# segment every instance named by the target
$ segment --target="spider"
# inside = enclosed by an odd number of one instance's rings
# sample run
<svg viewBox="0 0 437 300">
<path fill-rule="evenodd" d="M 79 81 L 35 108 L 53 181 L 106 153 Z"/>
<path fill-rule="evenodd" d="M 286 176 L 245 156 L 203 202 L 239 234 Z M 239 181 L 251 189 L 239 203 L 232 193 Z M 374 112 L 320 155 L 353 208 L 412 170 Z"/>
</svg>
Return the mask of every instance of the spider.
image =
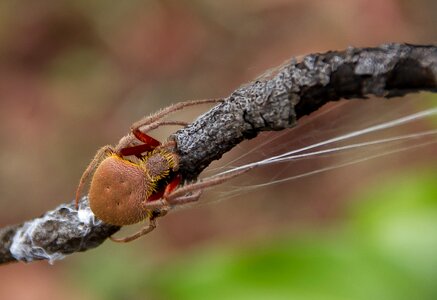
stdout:
<svg viewBox="0 0 437 300">
<path fill-rule="evenodd" d="M 133 224 L 145 220 L 149 221 L 144 227 L 132 235 L 122 238 L 109 237 L 116 242 L 128 242 L 136 239 L 150 232 L 156 228 L 156 219 L 167 214 L 171 207 L 197 201 L 201 194 L 203 189 L 223 182 L 242 173 L 230 174 L 188 184 L 182 187 L 178 188 L 183 179 L 178 172 L 178 156 L 175 152 L 176 143 L 172 140 L 163 144 L 145 133 L 164 125 L 174 125 L 185 126 L 189 123 L 178 121 L 165 121 L 161 119 L 165 116 L 188 106 L 210 103 L 222 102 L 222 99 L 209 99 L 205 100 L 196 100 L 178 103 L 164 109 L 133 124 L 130 133 L 120 139 L 119 143 L 115 146 L 107 145 L 99 149 L 95 156 L 82 175 L 76 193 L 76 208 L 83 188 L 88 177 L 93 173 L 89 191 L 89 205 L 94 214 L 105 223 L 120 226 Z"/>
</svg>

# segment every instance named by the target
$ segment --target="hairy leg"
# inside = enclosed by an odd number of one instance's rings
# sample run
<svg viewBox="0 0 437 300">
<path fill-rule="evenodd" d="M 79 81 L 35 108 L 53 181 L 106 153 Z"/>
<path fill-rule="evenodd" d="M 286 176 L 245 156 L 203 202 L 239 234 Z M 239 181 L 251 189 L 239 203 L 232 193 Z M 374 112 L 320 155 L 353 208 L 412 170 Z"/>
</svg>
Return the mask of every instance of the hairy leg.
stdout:
<svg viewBox="0 0 437 300">
<path fill-rule="evenodd" d="M 179 125 L 176 123 L 183 123 L 181 122 L 172 122 L 172 124 L 161 121 L 162 118 L 174 112 L 182 109 L 186 107 L 210 103 L 216 103 L 223 102 L 223 99 L 204 99 L 202 100 L 195 100 L 177 103 L 169 106 L 158 112 L 150 116 L 144 118 L 132 124 L 131 128 L 132 132 L 141 128 L 142 127 L 146 127 L 141 131 L 145 133 L 151 130 L 155 129 L 162 125 Z"/>
<path fill-rule="evenodd" d="M 243 174 L 247 172 L 253 168 L 251 168 L 240 170 L 223 175 L 214 177 L 207 178 L 202 181 L 200 181 L 188 184 L 180 188 L 174 189 L 168 193 L 164 193 L 164 195 L 161 199 L 154 201 L 144 203 L 144 209 L 150 210 L 159 209 L 168 209 L 174 206 L 182 205 L 190 202 L 194 202 L 198 200 L 200 196 L 204 189 L 215 186 L 233 178 Z M 192 194 L 186 195 L 189 193 L 194 193 Z"/>
<path fill-rule="evenodd" d="M 150 220 L 149 218 L 149 223 L 146 225 L 140 230 L 132 235 L 122 238 L 116 238 L 111 236 L 110 239 L 115 242 L 124 243 L 132 241 L 144 235 L 149 233 L 155 229 L 156 227 L 156 220 L 152 218 Z"/>
<path fill-rule="evenodd" d="M 198 201 L 203 191 L 204 190 L 198 190 L 193 193 L 194 194 L 188 195 L 186 195 L 175 198 L 169 201 L 164 198 L 151 202 L 148 202 L 143 205 L 144 209 L 151 210 L 162 210 L 165 212 L 159 215 L 162 216 L 166 214 L 171 208 L 189 203 Z"/>
<path fill-rule="evenodd" d="M 180 175 L 177 175 L 174 179 L 169 182 L 164 191 L 159 198 L 154 197 L 153 193 L 143 205 L 144 210 L 149 210 L 151 211 L 156 209 L 161 210 L 163 209 L 168 211 L 170 207 L 166 199 L 171 193 L 173 191 L 177 188 L 180 183 L 182 179 Z"/>
<path fill-rule="evenodd" d="M 232 172 L 219 176 L 214 176 L 207 178 L 203 180 L 188 184 L 182 187 L 177 189 L 171 193 L 167 196 L 167 200 L 170 204 L 174 200 L 181 197 L 185 196 L 187 193 L 205 189 L 225 182 L 233 178 L 241 175 L 251 170 L 253 168 L 249 168 L 245 169 L 239 170 Z"/>
<path fill-rule="evenodd" d="M 151 130 L 155 129 L 161 126 L 168 125 L 187 126 L 188 124 L 187 122 L 179 121 L 164 121 L 158 120 L 153 124 L 154 126 L 153 128 L 149 128 L 146 130 L 140 130 L 141 125 L 138 127 L 133 127 L 131 128 L 132 132 L 133 135 L 139 140 L 146 144 L 151 144 L 151 140 L 157 141 L 155 139 L 149 136 L 149 135 L 145 133 Z M 157 144 L 156 147 L 158 146 Z"/>
<path fill-rule="evenodd" d="M 200 197 L 203 192 L 201 189 L 194 192 L 190 195 L 180 196 L 169 201 L 168 202 L 172 207 L 186 204 L 198 201 Z"/>
<path fill-rule="evenodd" d="M 98 151 L 93 159 L 87 167 L 83 174 L 82 174 L 78 187 L 76 191 L 76 197 L 75 199 L 76 209 L 78 209 L 78 205 L 80 196 L 84 185 L 89 176 L 96 168 L 103 158 L 112 153 L 114 153 L 114 148 L 110 145 L 106 145 L 98 150 Z"/>
</svg>

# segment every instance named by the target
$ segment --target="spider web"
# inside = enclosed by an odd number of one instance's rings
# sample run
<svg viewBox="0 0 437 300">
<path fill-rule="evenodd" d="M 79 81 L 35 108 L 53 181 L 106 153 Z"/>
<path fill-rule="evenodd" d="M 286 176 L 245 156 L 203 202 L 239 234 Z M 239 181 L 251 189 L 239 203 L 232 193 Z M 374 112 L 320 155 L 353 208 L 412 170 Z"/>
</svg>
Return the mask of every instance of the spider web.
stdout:
<svg viewBox="0 0 437 300">
<path fill-rule="evenodd" d="M 415 95 L 411 97 L 392 99 L 343 100 L 326 105 L 316 113 L 301 119 L 296 127 L 278 132 L 265 132 L 252 140 L 243 142 L 220 160 L 209 167 L 204 173 L 203 180 L 222 174 L 226 174 L 255 165 L 255 169 L 225 184 L 212 188 L 209 197 L 202 197 L 200 203 L 214 202 L 240 196 L 246 198 L 255 191 L 258 196 L 260 192 L 265 196 L 280 194 L 284 198 L 292 197 L 293 186 L 303 179 L 309 177 L 309 181 L 313 184 L 327 176 L 336 177 L 338 181 L 358 181 L 375 174 L 380 174 L 389 170 L 393 172 L 420 163 L 427 165 L 435 165 L 435 154 L 437 154 L 437 107 L 431 103 L 429 97 Z"/>
</svg>

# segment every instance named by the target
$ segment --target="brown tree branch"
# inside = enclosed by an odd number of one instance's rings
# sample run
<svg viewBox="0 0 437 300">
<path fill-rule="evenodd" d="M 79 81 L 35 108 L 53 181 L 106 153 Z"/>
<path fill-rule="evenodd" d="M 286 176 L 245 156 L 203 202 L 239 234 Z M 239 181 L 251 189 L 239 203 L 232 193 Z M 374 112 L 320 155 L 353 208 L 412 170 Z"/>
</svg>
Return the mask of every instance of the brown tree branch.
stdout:
<svg viewBox="0 0 437 300">
<path fill-rule="evenodd" d="M 307 55 L 299 62 L 292 60 L 234 91 L 225 101 L 198 118 L 195 122 L 175 133 L 171 138 L 176 141 L 180 160 L 180 172 L 186 180 L 194 180 L 212 161 L 217 159 L 243 140 L 253 138 L 261 131 L 286 129 L 295 126 L 299 118 L 315 111 L 327 102 L 342 99 L 363 98 L 372 95 L 388 98 L 426 90 L 435 92 L 437 88 L 437 47 L 400 44 L 391 44 L 373 48 L 350 48 L 344 51 Z M 87 197 L 83 197 L 78 211 L 72 203 L 61 205 L 40 217 L 21 224 L 0 229 L 0 263 L 15 261 L 29 261 L 47 259 L 51 262 L 74 252 L 84 251 L 98 246 L 108 237 L 117 231 L 119 227 L 105 224 L 95 218 L 88 206 Z"/>
<path fill-rule="evenodd" d="M 352 48 L 339 52 L 335 51 L 322 54 L 306 55 L 300 63 L 293 59 L 276 69 L 265 74 L 256 80 L 237 89 L 221 104 L 215 107 L 188 126 L 175 133 L 173 137 L 177 144 L 180 157 L 181 171 L 184 178 L 195 179 L 203 169 L 243 140 L 252 138 L 262 131 L 279 130 L 295 126 L 298 119 L 315 111 L 327 102 L 343 99 L 365 98 L 370 95 L 388 98 L 426 90 L 435 92 L 437 88 L 437 46 L 420 46 L 400 44 L 389 44 L 374 48 Z"/>
</svg>

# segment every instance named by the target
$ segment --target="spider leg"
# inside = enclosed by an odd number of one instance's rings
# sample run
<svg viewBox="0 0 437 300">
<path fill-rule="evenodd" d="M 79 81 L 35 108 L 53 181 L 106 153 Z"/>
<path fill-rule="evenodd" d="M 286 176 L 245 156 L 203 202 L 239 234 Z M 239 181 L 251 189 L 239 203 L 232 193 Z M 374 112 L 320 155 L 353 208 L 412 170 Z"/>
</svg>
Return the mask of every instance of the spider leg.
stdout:
<svg viewBox="0 0 437 300">
<path fill-rule="evenodd" d="M 140 130 L 138 136 L 134 136 L 145 144 L 133 145 L 131 144 L 135 141 L 128 140 L 125 136 L 119 144 L 121 145 L 117 146 L 116 150 L 119 155 L 124 156 L 129 156 L 134 155 L 141 158 L 141 154 L 145 152 L 149 152 L 159 147 L 173 147 L 174 142 L 171 141 L 164 144 L 162 144 L 157 140 L 148 135 L 143 133 Z"/>
<path fill-rule="evenodd" d="M 131 130 L 134 136 L 139 140 L 145 143 L 150 143 L 150 140 L 154 140 L 153 138 L 146 134 L 146 132 L 148 132 L 161 126 L 169 125 L 186 126 L 190 123 L 182 121 L 167 121 L 157 120 L 154 124 L 153 122 L 153 127 L 148 126 L 145 130 L 140 130 L 140 129 L 143 125 L 144 124 L 132 125 Z"/>
<path fill-rule="evenodd" d="M 151 151 L 160 146 L 162 146 L 160 142 L 149 135 L 141 131 L 138 126 L 132 129 L 132 133 L 127 135 L 122 138 L 116 147 L 116 151 L 119 155 L 123 156 L 127 156 L 134 155 L 140 157 L 142 153 Z M 188 124 L 187 122 L 177 121 L 159 121 L 157 126 L 166 125 L 174 125 L 187 126 Z M 144 143 L 139 145 L 131 145 L 136 141 L 135 138 L 140 141 Z"/>
<path fill-rule="evenodd" d="M 169 106 L 158 112 L 150 116 L 144 118 L 134 123 L 131 127 L 132 132 L 138 130 L 142 127 L 146 127 L 141 131 L 146 133 L 160 126 L 165 125 L 180 125 L 184 122 L 171 122 L 159 121 L 165 116 L 174 112 L 182 109 L 186 107 L 191 106 L 209 103 L 214 103 L 223 102 L 223 99 L 205 99 L 201 100 L 195 100 L 177 103 Z"/>
<path fill-rule="evenodd" d="M 149 135 L 142 131 L 141 131 L 139 127 L 132 127 L 131 129 L 133 134 L 136 138 L 144 143 L 144 145 L 148 145 L 148 147 L 144 147 L 145 150 L 141 152 L 143 152 L 150 151 L 162 145 L 161 144 L 161 143 Z M 157 121 L 155 125 L 157 126 L 154 128 L 164 125 L 172 125 L 187 126 L 188 124 L 187 122 L 177 121 Z M 120 150 L 123 151 L 124 149 Z M 141 146 L 136 146 L 139 147 Z"/>
<path fill-rule="evenodd" d="M 189 195 L 180 196 L 169 201 L 163 198 L 162 199 L 144 204 L 144 208 L 148 210 L 157 210 L 162 211 L 165 213 L 159 215 L 161 216 L 165 215 L 170 209 L 171 207 L 178 206 L 198 201 L 203 191 L 202 189 L 195 191 L 193 194 Z"/>
<path fill-rule="evenodd" d="M 89 176 L 96 168 L 101 161 L 103 157 L 107 156 L 109 154 L 114 153 L 114 148 L 110 145 L 106 145 L 98 150 L 98 151 L 93 159 L 87 167 L 83 174 L 82 174 L 78 187 L 76 191 L 76 196 L 75 201 L 76 209 L 78 209 L 79 199 L 84 185 Z"/>
<path fill-rule="evenodd" d="M 202 104 L 222 102 L 222 99 L 205 99 L 203 100 L 196 100 L 178 103 L 165 108 L 157 113 L 142 119 L 134 123 L 131 127 L 131 133 L 121 139 L 116 148 L 118 154 L 129 156 L 133 152 L 138 157 L 141 153 L 153 150 L 161 145 L 160 142 L 146 133 L 161 126 L 170 125 L 187 126 L 188 122 L 178 121 L 170 121 L 160 120 L 165 116 L 188 106 L 198 105 Z M 134 146 L 129 147 L 132 143 L 134 138 L 149 146 Z M 129 149 L 134 147 L 138 147 L 135 149 Z M 134 152 L 138 150 L 138 154 Z M 165 147 L 170 146 L 166 144 Z"/>
<path fill-rule="evenodd" d="M 203 191 L 204 190 L 200 189 L 191 194 L 191 195 L 180 196 L 176 198 L 174 198 L 170 201 L 169 202 L 171 206 L 177 206 L 187 204 L 189 203 L 198 201 Z"/>
<path fill-rule="evenodd" d="M 152 146 L 148 144 L 140 144 L 138 145 L 132 146 L 123 148 L 119 150 L 119 154 L 122 156 L 129 156 L 134 155 L 140 158 L 142 153 L 151 151 L 157 147 Z"/>
<path fill-rule="evenodd" d="M 144 235 L 149 233 L 155 229 L 157 224 L 156 225 L 156 221 L 154 218 L 150 218 L 149 221 L 149 223 L 145 225 L 142 229 L 135 233 L 129 236 L 122 238 L 116 238 L 111 236 L 110 238 L 112 241 L 122 243 L 126 243 L 134 240 Z"/>
<path fill-rule="evenodd" d="M 167 201 L 165 199 L 161 198 L 161 199 L 150 202 L 147 202 L 143 204 L 143 208 L 146 210 L 151 210 L 149 211 L 158 210 L 169 207 L 169 205 Z"/>
<path fill-rule="evenodd" d="M 155 198 L 153 194 L 151 195 L 143 205 L 144 210 L 163 210 L 168 211 L 170 207 L 169 203 L 167 201 L 168 194 L 169 196 L 173 190 L 175 190 L 180 183 L 182 179 L 180 175 L 178 175 L 168 183 L 163 194 L 162 195 L 159 200 Z M 163 212 L 162 216 L 163 215 L 167 212 Z"/>
<path fill-rule="evenodd" d="M 170 194 L 176 189 L 182 180 L 182 179 L 181 175 L 178 174 L 170 181 L 166 187 L 162 198 L 165 199 L 167 199 Z"/>
<path fill-rule="evenodd" d="M 178 189 L 168 195 L 166 199 L 169 203 L 173 204 L 172 202 L 176 199 L 185 196 L 187 193 L 205 189 L 222 183 L 233 178 L 243 174 L 247 172 L 253 168 L 247 168 L 245 169 L 237 170 L 223 175 L 207 178 L 201 181 L 196 182 L 188 184 Z"/>
<path fill-rule="evenodd" d="M 137 128 L 133 128 L 135 129 L 132 129 L 132 134 L 139 140 L 145 144 L 150 146 L 151 149 L 153 149 L 157 147 L 161 144 L 159 141 L 148 135 L 142 132 Z"/>
<path fill-rule="evenodd" d="M 134 155 L 140 158 L 142 153 L 151 151 L 160 146 L 166 147 L 170 147 L 170 142 L 169 142 L 164 145 L 163 146 L 160 142 L 149 135 L 143 132 L 138 128 L 132 129 L 132 133 L 125 136 L 120 140 L 118 144 L 115 148 L 115 152 L 122 156 L 129 156 Z M 158 125 L 178 125 L 185 126 L 189 124 L 186 122 L 172 121 L 164 121 Z M 134 145 L 137 140 L 138 140 L 145 144 Z"/>
<path fill-rule="evenodd" d="M 164 208 L 168 210 L 171 206 L 176 206 L 185 204 L 191 202 L 197 201 L 204 189 L 220 184 L 226 181 L 243 174 L 247 172 L 253 168 L 247 168 L 228 173 L 220 176 L 212 177 L 208 178 L 204 180 L 189 184 L 177 189 L 173 188 L 168 193 L 164 193 L 163 197 L 160 199 L 155 201 L 147 202 L 143 205 L 144 209 L 151 210 L 162 209 Z M 186 195 L 192 191 L 193 195 Z"/>
<path fill-rule="evenodd" d="M 115 152 L 122 156 L 139 155 L 145 152 L 151 151 L 157 147 L 162 144 L 159 141 L 148 135 L 141 135 L 137 138 L 132 132 L 124 136 L 123 136 L 115 147 Z M 138 140 L 139 140 L 145 144 L 138 144 Z"/>
</svg>

